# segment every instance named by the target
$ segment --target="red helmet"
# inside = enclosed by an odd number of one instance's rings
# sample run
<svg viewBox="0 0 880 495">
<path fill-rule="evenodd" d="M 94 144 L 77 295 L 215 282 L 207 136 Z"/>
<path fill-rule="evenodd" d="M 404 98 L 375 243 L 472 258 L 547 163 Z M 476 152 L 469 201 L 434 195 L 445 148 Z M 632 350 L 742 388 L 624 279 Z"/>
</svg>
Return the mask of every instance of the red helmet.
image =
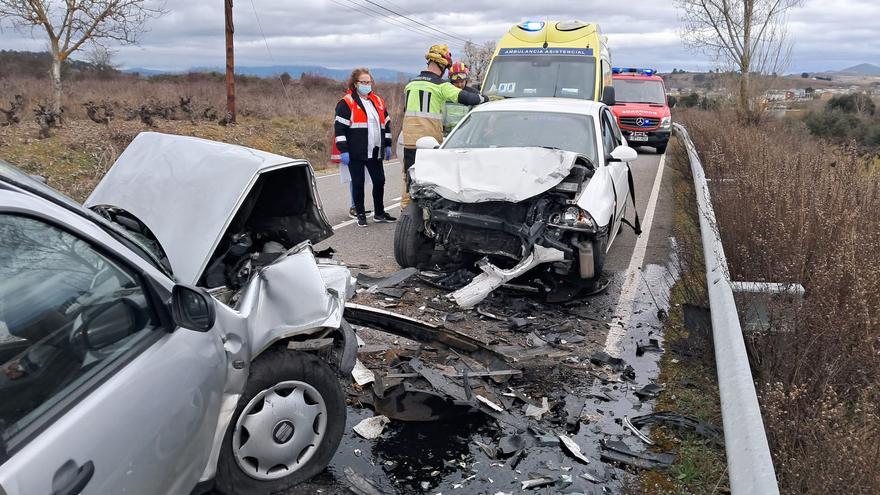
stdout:
<svg viewBox="0 0 880 495">
<path fill-rule="evenodd" d="M 469 70 L 463 62 L 459 61 L 453 63 L 449 69 L 449 76 L 450 80 L 467 79 L 469 74 Z"/>
</svg>

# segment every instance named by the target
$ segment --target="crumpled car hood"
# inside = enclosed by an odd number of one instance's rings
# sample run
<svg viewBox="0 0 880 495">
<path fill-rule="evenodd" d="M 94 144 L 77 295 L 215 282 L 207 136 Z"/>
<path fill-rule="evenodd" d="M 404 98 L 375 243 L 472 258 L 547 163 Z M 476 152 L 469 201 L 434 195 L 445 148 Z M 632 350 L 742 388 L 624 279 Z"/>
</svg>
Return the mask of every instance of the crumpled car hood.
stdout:
<svg viewBox="0 0 880 495">
<path fill-rule="evenodd" d="M 411 170 L 411 177 L 416 188 L 425 188 L 448 200 L 463 203 L 475 203 L 491 201 L 519 202 L 542 193 L 558 185 L 569 173 L 579 155 L 573 152 L 533 147 L 512 147 L 506 148 L 452 149 L 418 149 L 415 163 Z"/>
<path fill-rule="evenodd" d="M 319 212 L 316 218 L 312 218 L 314 235 L 309 240 L 316 243 L 332 235 L 332 229 L 322 213 L 312 170 L 308 162 L 240 146 L 191 137 L 145 132 L 138 135 L 120 156 L 86 201 L 85 207 L 111 206 L 123 209 L 136 217 L 150 229 L 167 255 L 176 279 L 185 283 L 197 283 L 222 237 L 261 175 L 268 172 L 293 167 L 303 167 L 310 184 L 308 188 Z"/>
</svg>

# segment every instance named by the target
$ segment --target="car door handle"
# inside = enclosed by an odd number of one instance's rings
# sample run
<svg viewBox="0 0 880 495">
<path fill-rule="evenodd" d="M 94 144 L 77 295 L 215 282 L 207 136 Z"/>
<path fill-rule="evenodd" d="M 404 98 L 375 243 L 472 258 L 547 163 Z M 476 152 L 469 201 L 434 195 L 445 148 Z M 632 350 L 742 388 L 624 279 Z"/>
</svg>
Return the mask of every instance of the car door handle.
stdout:
<svg viewBox="0 0 880 495">
<path fill-rule="evenodd" d="M 77 467 L 73 460 L 69 460 L 57 470 L 53 479 L 53 490 L 52 495 L 79 495 L 91 479 L 94 473 L 94 462 L 88 461 Z"/>
</svg>

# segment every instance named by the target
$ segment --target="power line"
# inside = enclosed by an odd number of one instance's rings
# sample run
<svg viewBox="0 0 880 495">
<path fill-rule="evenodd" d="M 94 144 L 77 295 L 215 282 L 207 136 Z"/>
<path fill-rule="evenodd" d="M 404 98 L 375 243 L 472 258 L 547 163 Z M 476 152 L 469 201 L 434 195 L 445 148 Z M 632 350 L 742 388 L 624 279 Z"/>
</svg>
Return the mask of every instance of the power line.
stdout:
<svg viewBox="0 0 880 495">
<path fill-rule="evenodd" d="M 456 39 L 464 43 L 472 42 L 470 40 L 462 37 L 442 31 L 422 22 L 381 5 L 371 0 L 363 0 L 366 2 L 376 6 L 390 13 L 408 20 L 414 23 L 436 32 L 446 37 Z"/>
<path fill-rule="evenodd" d="M 413 13 L 405 9 L 399 5 L 389 0 L 387 0 L 384 2 L 394 7 L 398 10 L 402 12 L 419 21 L 424 22 L 420 18 L 416 17 Z M 454 35 L 466 38 L 470 41 L 468 37 L 460 34 L 447 28 L 448 32 Z"/>
<path fill-rule="evenodd" d="M 273 56 L 263 29 L 261 23 L 257 10 L 255 6 L 254 0 L 251 0 L 253 10 L 257 23 L 260 33 L 262 37 L 271 61 L 272 61 L 273 65 L 277 66 L 277 62 L 275 60 Z M 287 102 L 290 110 L 292 110 L 292 103 L 286 86 L 283 79 L 279 77 L 285 99 Z"/>
<path fill-rule="evenodd" d="M 400 24 L 400 26 L 411 31 L 415 31 L 424 34 L 434 41 L 438 41 L 438 35 L 428 30 L 430 26 L 423 26 L 427 29 L 423 29 L 422 25 L 417 23 L 413 24 L 406 23 L 400 15 L 394 13 L 394 16 L 384 13 L 364 4 L 357 4 L 357 5 L 385 18 Z M 456 39 L 444 33 L 440 32 L 442 41 L 452 45 L 463 47 L 463 43 Z M 360 0 L 370 4 L 377 5 L 368 0 Z M 379 5 L 377 6 L 388 12 L 393 12 Z M 352 3 L 356 3 L 351 0 L 346 0 Z"/>
<path fill-rule="evenodd" d="M 437 36 L 432 33 L 407 24 L 386 14 L 372 10 L 365 6 L 357 3 L 352 0 L 345 0 L 352 5 L 347 5 L 335 0 L 330 1 L 344 8 L 362 13 L 388 24 L 396 28 L 402 28 L 413 33 L 421 35 L 427 39 L 436 40 Z"/>
</svg>

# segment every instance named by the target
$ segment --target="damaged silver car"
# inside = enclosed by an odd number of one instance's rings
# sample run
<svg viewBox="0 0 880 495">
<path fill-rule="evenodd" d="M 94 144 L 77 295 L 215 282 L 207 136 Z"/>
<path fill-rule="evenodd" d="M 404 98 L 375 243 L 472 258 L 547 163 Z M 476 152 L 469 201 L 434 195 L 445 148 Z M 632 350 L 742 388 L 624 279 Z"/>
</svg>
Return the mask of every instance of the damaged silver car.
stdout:
<svg viewBox="0 0 880 495">
<path fill-rule="evenodd" d="M 336 452 L 345 425 L 345 398 L 338 378 L 351 372 L 356 356 L 356 338 L 343 317 L 344 305 L 354 290 L 349 269 L 318 256 L 310 245 L 332 235 L 318 196 L 310 163 L 238 146 L 185 137 L 143 132 L 129 145 L 91 195 L 83 207 L 9 165 L 0 163 L 0 468 L 0 492 L 11 495 L 38 493 L 190 493 L 213 487 L 223 493 L 280 493 L 322 471 Z"/>
<path fill-rule="evenodd" d="M 602 273 L 606 254 L 626 219 L 627 207 L 634 193 L 629 162 L 637 159 L 637 152 L 628 146 L 607 106 L 597 102 L 549 98 L 519 98 L 488 103 L 475 108 L 440 145 L 431 136 L 419 140 L 416 161 L 411 171 L 410 191 L 413 202 L 405 209 L 395 231 L 394 252 L 400 266 L 471 266 L 475 263 L 481 272 L 471 283 L 451 295 L 464 308 L 473 307 L 497 287 L 529 272 L 543 278 L 549 286 L 562 283 L 591 287 Z M 640 230 L 636 216 L 635 231 Z"/>
</svg>

